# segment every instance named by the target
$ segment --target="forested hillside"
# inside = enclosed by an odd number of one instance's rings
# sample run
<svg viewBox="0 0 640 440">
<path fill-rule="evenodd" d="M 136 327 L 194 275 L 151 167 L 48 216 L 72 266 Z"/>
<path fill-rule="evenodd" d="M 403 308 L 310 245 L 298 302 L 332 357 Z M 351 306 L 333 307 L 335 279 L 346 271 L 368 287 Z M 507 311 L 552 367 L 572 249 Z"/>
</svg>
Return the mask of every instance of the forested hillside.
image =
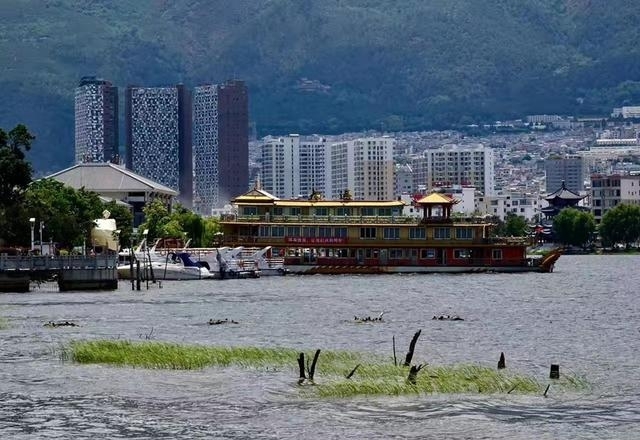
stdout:
<svg viewBox="0 0 640 440">
<path fill-rule="evenodd" d="M 259 134 L 297 132 L 337 132 L 367 128 L 396 130 L 438 127 L 538 113 L 607 114 L 614 105 L 640 104 L 640 3 L 618 0 L 182 0 L 3 0 L 0 4 L 0 79 L 3 100 L 0 110 L 0 127 L 9 128 L 22 121 L 39 137 L 32 150 L 36 169 L 43 172 L 70 165 L 73 155 L 73 90 L 82 75 L 98 75 L 120 86 L 212 83 L 233 77 L 247 80 L 251 95 L 251 119 L 255 121 Z"/>
</svg>

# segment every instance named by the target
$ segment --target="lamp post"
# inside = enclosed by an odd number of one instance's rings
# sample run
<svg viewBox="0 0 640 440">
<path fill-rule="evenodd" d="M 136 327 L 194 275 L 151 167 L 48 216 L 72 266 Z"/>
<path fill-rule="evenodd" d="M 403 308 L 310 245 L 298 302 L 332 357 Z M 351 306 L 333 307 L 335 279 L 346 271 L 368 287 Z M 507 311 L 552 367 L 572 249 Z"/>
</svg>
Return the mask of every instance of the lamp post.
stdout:
<svg viewBox="0 0 640 440">
<path fill-rule="evenodd" d="M 44 222 L 42 221 L 40 221 L 39 228 L 40 247 L 40 255 L 44 254 L 43 253 L 43 246 L 42 242 L 43 238 L 43 230 L 45 227 Z"/>
<path fill-rule="evenodd" d="M 36 219 L 32 217 L 33 218 L 29 218 L 31 233 L 31 253 L 33 253 L 34 249 L 34 231 L 35 221 Z"/>
</svg>

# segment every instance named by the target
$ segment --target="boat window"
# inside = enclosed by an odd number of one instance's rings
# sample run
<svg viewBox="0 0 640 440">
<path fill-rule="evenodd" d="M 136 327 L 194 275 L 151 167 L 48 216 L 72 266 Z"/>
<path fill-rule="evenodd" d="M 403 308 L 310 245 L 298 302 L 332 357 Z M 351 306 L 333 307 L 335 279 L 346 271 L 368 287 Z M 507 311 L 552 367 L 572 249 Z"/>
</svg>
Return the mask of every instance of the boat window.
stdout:
<svg viewBox="0 0 640 440">
<path fill-rule="evenodd" d="M 391 208 L 379 208 L 378 211 L 378 215 L 383 216 L 390 216 L 392 215 L 392 211 Z"/>
<path fill-rule="evenodd" d="M 340 207 L 336 209 L 336 215 L 341 216 L 350 216 L 352 215 L 352 211 L 351 208 Z"/>
<path fill-rule="evenodd" d="M 374 227 L 363 227 L 361 228 L 360 229 L 360 238 L 363 239 L 376 238 L 376 228 Z"/>
<path fill-rule="evenodd" d="M 389 258 L 392 259 L 399 259 L 403 258 L 403 250 L 401 249 L 390 249 L 389 252 Z"/>
<path fill-rule="evenodd" d="M 364 216 L 375 216 L 375 209 L 371 207 L 364 207 L 362 208 L 361 209 L 361 215 Z"/>
<path fill-rule="evenodd" d="M 400 237 L 400 228 L 394 227 L 385 227 L 383 230 L 383 235 L 384 239 L 399 239 Z"/>
<path fill-rule="evenodd" d="M 327 216 L 328 214 L 328 209 L 325 207 L 316 207 L 315 210 L 315 215 L 322 216 Z"/>
<path fill-rule="evenodd" d="M 332 229 L 329 227 L 319 227 L 318 230 L 318 237 L 332 237 Z"/>
<path fill-rule="evenodd" d="M 292 237 L 296 237 L 300 236 L 300 227 L 296 226 L 294 227 L 291 226 L 287 227 L 287 234 L 285 235 Z"/>
<path fill-rule="evenodd" d="M 492 259 L 495 260 L 501 260 L 502 258 L 502 249 L 493 249 L 492 252 Z"/>
<path fill-rule="evenodd" d="M 259 236 L 263 237 L 267 237 L 270 236 L 270 227 L 268 226 L 260 226 L 259 232 Z"/>
<path fill-rule="evenodd" d="M 285 234 L 285 230 L 284 226 L 272 226 L 271 229 L 271 235 L 274 237 L 283 237 Z"/>
<path fill-rule="evenodd" d="M 450 228 L 438 227 L 434 229 L 434 238 L 437 239 L 449 239 L 450 237 Z"/>
<path fill-rule="evenodd" d="M 302 233 L 303 231 L 303 237 L 316 237 L 316 228 L 314 227 L 303 227 Z"/>
<path fill-rule="evenodd" d="M 473 239 L 473 228 L 467 228 L 460 227 L 456 228 L 456 239 Z"/>
<path fill-rule="evenodd" d="M 334 236 L 337 237 L 346 238 L 347 236 L 347 228 L 345 227 L 338 227 L 334 228 Z"/>
<path fill-rule="evenodd" d="M 300 215 L 301 213 L 301 208 L 299 207 L 290 207 L 289 210 L 290 215 Z"/>
<path fill-rule="evenodd" d="M 465 259 L 470 258 L 470 251 L 467 249 L 454 249 L 454 258 L 457 259 Z"/>
<path fill-rule="evenodd" d="M 436 254 L 435 249 L 429 248 L 427 249 L 421 249 L 420 252 L 420 258 L 423 259 L 434 259 Z"/>
<path fill-rule="evenodd" d="M 281 207 L 274 207 L 273 210 L 274 215 L 283 215 L 283 208 Z"/>
<path fill-rule="evenodd" d="M 257 215 L 257 207 L 253 206 L 247 206 L 243 207 L 243 215 Z"/>
<path fill-rule="evenodd" d="M 424 228 L 410 228 L 409 233 L 409 238 L 412 239 L 425 239 L 426 237 L 426 229 Z"/>
</svg>

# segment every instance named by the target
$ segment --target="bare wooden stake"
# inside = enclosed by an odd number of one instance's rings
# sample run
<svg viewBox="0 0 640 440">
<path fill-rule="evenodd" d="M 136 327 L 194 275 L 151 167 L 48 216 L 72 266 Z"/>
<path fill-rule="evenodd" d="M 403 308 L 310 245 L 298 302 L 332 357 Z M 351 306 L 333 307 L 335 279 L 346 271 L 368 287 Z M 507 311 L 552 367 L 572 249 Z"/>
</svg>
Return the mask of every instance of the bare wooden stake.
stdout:
<svg viewBox="0 0 640 440">
<path fill-rule="evenodd" d="M 550 387 L 550 384 L 548 384 L 543 395 L 543 397 L 547 397 L 547 393 Z"/>
<path fill-rule="evenodd" d="M 346 379 L 350 379 L 356 371 L 359 368 L 360 364 L 357 364 L 346 377 Z"/>
<path fill-rule="evenodd" d="M 411 368 L 408 376 L 407 381 L 413 385 L 415 385 L 418 372 L 422 369 L 424 365 L 422 364 L 421 364 L 416 366 L 416 365 L 411 366 Z"/>
<path fill-rule="evenodd" d="M 302 351 L 299 355 L 298 360 L 299 370 L 299 374 L 300 374 L 298 383 L 300 384 L 301 383 L 306 379 L 305 370 L 304 354 Z"/>
<path fill-rule="evenodd" d="M 314 356 L 311 366 L 311 367 L 308 373 L 308 379 L 313 382 L 315 372 L 316 364 L 321 350 L 317 349 Z"/>
<path fill-rule="evenodd" d="M 509 394 L 515 390 L 517 386 L 517 384 L 513 386 L 507 393 L 508 394 Z"/>
<path fill-rule="evenodd" d="M 498 369 L 502 369 L 506 368 L 505 357 L 503 352 L 501 352 L 500 358 L 497 367 Z"/>
<path fill-rule="evenodd" d="M 414 335 L 410 344 L 409 351 L 406 356 L 404 366 L 410 366 L 411 362 L 414 352 L 416 343 L 421 333 L 421 330 L 418 330 Z"/>
<path fill-rule="evenodd" d="M 395 340 L 395 336 L 394 334 L 392 339 L 393 343 L 393 350 L 394 362 L 394 366 L 397 366 L 396 348 Z"/>
</svg>

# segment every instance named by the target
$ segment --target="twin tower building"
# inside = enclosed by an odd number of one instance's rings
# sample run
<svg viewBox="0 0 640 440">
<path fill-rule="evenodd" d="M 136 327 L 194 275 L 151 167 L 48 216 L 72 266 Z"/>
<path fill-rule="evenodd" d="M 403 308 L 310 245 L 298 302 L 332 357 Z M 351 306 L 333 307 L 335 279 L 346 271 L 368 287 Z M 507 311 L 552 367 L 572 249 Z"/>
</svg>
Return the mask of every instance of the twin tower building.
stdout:
<svg viewBox="0 0 640 440">
<path fill-rule="evenodd" d="M 168 87 L 125 87 L 124 114 L 125 165 L 133 172 L 177 191 L 181 203 L 202 215 L 210 215 L 213 209 L 220 208 L 235 196 L 246 192 L 249 182 L 248 137 L 249 128 L 247 87 L 243 81 L 232 80 L 221 84 L 197 86 L 192 91 L 183 85 Z M 83 77 L 75 91 L 75 162 L 120 162 L 119 102 L 118 89 L 107 81 L 93 77 Z"/>
</svg>

